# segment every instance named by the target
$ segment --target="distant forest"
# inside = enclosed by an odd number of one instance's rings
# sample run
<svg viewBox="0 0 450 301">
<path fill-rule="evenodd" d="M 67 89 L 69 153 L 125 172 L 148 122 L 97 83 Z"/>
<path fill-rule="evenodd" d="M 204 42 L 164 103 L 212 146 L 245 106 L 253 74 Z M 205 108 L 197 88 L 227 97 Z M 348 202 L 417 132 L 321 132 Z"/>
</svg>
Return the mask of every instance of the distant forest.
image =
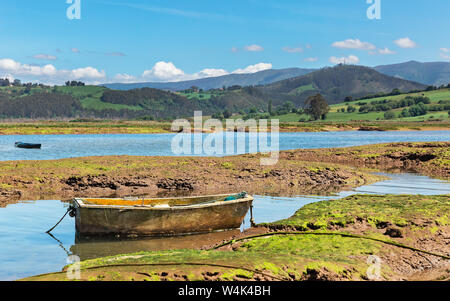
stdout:
<svg viewBox="0 0 450 301">
<path fill-rule="evenodd" d="M 204 115 L 224 116 L 266 113 L 289 111 L 300 111 L 306 109 L 306 100 L 320 93 L 328 104 L 340 103 L 350 99 L 362 99 L 372 96 L 383 96 L 407 92 L 435 89 L 421 84 L 383 75 L 368 67 L 339 65 L 333 68 L 325 68 L 300 77 L 296 77 L 266 85 L 254 86 L 244 86 L 234 85 L 205 91 L 195 86 L 182 91 L 174 92 L 151 88 L 144 88 L 129 90 L 114 90 L 101 86 L 90 86 L 78 81 L 67 81 L 65 85 L 52 87 L 41 84 L 23 83 L 17 79 L 11 82 L 7 79 L 0 79 L 0 118 L 19 118 L 42 119 L 73 118 L 134 119 L 157 120 L 171 120 L 184 117 L 192 117 L 195 110 L 201 110 Z M 378 105 L 387 108 L 387 103 Z M 366 110 L 376 110 L 368 106 Z"/>
</svg>

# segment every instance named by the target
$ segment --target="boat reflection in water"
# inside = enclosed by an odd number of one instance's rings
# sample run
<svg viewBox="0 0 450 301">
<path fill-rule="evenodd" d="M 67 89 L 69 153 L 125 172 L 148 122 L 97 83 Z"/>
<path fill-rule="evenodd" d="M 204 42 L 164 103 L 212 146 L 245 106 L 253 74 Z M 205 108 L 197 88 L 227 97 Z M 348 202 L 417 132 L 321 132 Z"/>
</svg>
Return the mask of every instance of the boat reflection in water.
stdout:
<svg viewBox="0 0 450 301">
<path fill-rule="evenodd" d="M 236 229 L 240 227 L 248 211 L 252 207 L 253 197 L 244 192 L 237 194 L 218 195 L 195 197 L 162 198 L 154 199 L 73 199 L 71 216 L 75 216 L 77 232 L 83 235 L 124 235 L 153 236 L 166 236 L 194 234 Z"/>
<path fill-rule="evenodd" d="M 192 235 L 161 237 L 140 237 L 136 238 L 108 236 L 107 237 L 91 236 L 82 235 L 78 233 L 75 238 L 75 244 L 70 247 L 70 253 L 79 256 L 81 260 L 94 259 L 100 257 L 112 256 L 122 254 L 129 254 L 144 251 L 157 251 L 183 249 L 195 249 L 204 246 L 214 245 L 220 242 L 227 240 L 240 233 L 239 229 L 232 230 Z"/>
</svg>

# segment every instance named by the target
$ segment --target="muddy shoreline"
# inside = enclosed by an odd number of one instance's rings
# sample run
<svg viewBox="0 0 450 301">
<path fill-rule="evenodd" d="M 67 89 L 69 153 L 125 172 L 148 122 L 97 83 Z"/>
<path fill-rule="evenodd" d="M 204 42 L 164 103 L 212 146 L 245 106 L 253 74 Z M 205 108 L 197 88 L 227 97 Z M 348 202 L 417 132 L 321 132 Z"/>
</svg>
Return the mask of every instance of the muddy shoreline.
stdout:
<svg viewBox="0 0 450 301">
<path fill-rule="evenodd" d="M 58 135 L 71 134 L 75 135 L 88 134 L 145 134 L 174 133 L 171 129 L 172 125 L 171 122 L 142 121 L 107 121 L 100 120 L 88 122 L 56 121 L 13 121 L 0 123 L 0 135 Z M 292 122 L 281 122 L 279 128 L 280 132 L 327 132 L 350 131 L 424 131 L 450 130 L 450 122 L 444 121 L 439 122 L 433 121 L 414 122 L 402 121 L 348 121 L 346 122 L 308 122 L 304 123 Z M 211 131 L 201 129 L 193 132 L 201 132 L 210 133 Z M 236 129 L 228 129 L 232 131 Z"/>
<path fill-rule="evenodd" d="M 275 166 L 260 166 L 261 154 L 251 154 L 221 158 L 203 157 L 144 157 L 122 156 L 92 157 L 42 161 L 20 161 L 0 162 L 0 207 L 21 200 L 46 199 L 69 199 L 75 197 L 109 197 L 142 196 L 156 197 L 213 194 L 247 191 L 252 194 L 287 196 L 303 194 L 326 194 L 369 184 L 383 179 L 370 173 L 368 169 L 399 171 L 411 171 L 448 180 L 450 176 L 450 142 L 425 143 L 393 143 L 344 148 L 282 151 L 278 162 Z"/>
<path fill-rule="evenodd" d="M 269 280 L 296 281 L 312 280 L 331 281 L 368 280 L 368 256 L 374 255 L 382 261 L 381 272 L 377 280 L 450 280 L 449 240 L 450 234 L 450 196 L 392 195 L 353 195 L 344 199 L 313 203 L 300 208 L 291 218 L 271 223 L 261 224 L 242 233 L 234 233 L 221 242 L 206 241 L 189 250 L 154 251 L 105 257 L 82 262 L 82 280 L 157 280 Z M 26 199 L 32 196 L 106 196 L 145 195 L 156 196 L 206 194 L 245 190 L 253 194 L 268 194 L 286 196 L 298 194 L 335 192 L 381 180 L 370 172 L 375 170 L 412 171 L 444 179 L 449 179 L 450 142 L 391 143 L 345 148 L 282 151 L 277 166 L 260 166 L 261 153 L 219 158 L 181 157 L 135 157 L 125 156 L 97 157 L 42 161 L 0 162 L 1 193 L 17 193 L 17 199 Z M 66 280 L 63 272 L 28 278 L 24 280 Z M 239 240 L 244 237 L 270 234 L 271 236 Z M 3 205 L 9 203 L 12 198 L 6 197 Z M 221 243 L 232 240 L 230 244 L 220 247 Z"/>
<path fill-rule="evenodd" d="M 325 281 L 374 280 L 368 272 L 370 267 L 369 256 L 375 256 L 380 260 L 380 270 L 376 280 L 402 281 L 407 280 L 448 280 L 450 276 L 450 251 L 448 242 L 450 233 L 450 228 L 447 213 L 450 209 L 449 196 L 363 195 L 354 195 L 343 199 L 314 203 L 304 206 L 288 219 L 266 224 L 261 224 L 242 233 L 232 234 L 222 241 L 214 243 L 205 242 L 189 250 L 155 251 L 118 255 L 83 261 L 81 265 L 82 273 L 82 280 L 107 281 L 124 281 L 137 280 L 166 281 L 170 280 L 187 281 L 201 280 L 212 281 L 222 280 L 255 281 L 263 280 L 280 281 Z M 24 280 L 65 280 L 66 267 L 62 272 L 31 277 Z"/>
<path fill-rule="evenodd" d="M 285 196 L 304 194 L 331 193 L 372 183 L 383 178 L 343 165 L 306 162 L 282 159 L 274 166 L 260 166 L 260 155 L 218 158 L 178 157 L 133 157 L 125 156 L 80 158 L 46 161 L 26 161 L 0 162 L 0 184 L 0 207 L 21 200 L 46 199 L 69 199 L 75 197 L 113 197 L 136 196 L 161 197 L 230 193 L 244 191 L 253 194 L 265 194 Z"/>
</svg>

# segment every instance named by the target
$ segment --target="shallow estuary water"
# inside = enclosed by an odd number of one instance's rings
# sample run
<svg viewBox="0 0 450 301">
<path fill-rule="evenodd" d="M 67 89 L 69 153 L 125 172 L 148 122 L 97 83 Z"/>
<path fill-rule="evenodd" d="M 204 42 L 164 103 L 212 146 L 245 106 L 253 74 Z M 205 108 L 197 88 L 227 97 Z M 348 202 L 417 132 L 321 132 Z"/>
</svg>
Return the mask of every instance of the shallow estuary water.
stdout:
<svg viewBox="0 0 450 301">
<path fill-rule="evenodd" d="M 67 264 L 66 259 L 69 254 L 79 255 L 82 260 L 104 256 L 143 251 L 185 248 L 192 248 L 209 242 L 214 243 L 229 238 L 234 232 L 223 232 L 200 235 L 165 238 L 148 238 L 128 240 L 114 238 L 110 239 L 81 239 L 76 236 L 75 230 L 74 219 L 67 217 L 53 232 L 54 237 L 45 233 L 65 212 L 68 204 L 53 199 L 53 201 L 43 201 L 23 202 L 0 208 L 0 280 L 12 280 L 43 273 L 58 271 Z M 334 196 L 307 196 L 285 197 L 255 196 L 254 207 L 254 217 L 256 223 L 275 221 L 289 217 L 304 205 L 314 202 L 345 197 L 354 193 L 403 194 L 421 194 L 425 195 L 444 194 L 450 194 L 450 183 L 413 174 L 385 174 L 392 179 L 362 187 L 349 191 L 344 191 Z M 249 227 L 249 215 L 247 215 L 241 229 Z"/>
<path fill-rule="evenodd" d="M 172 150 L 171 145 L 172 140 L 176 134 L 109 134 L 107 135 L 36 135 L 22 136 L 14 135 L 0 136 L 0 161 L 25 160 L 40 160 L 70 158 L 76 157 L 117 155 L 152 156 L 177 156 Z M 347 132 L 290 133 L 279 133 L 279 150 L 345 147 L 380 143 L 401 142 L 450 141 L 450 131 L 415 131 L 393 132 L 368 132 L 351 131 Z M 249 134 L 244 134 L 245 138 L 232 133 L 235 151 L 231 155 L 240 154 L 236 145 L 246 145 L 245 152 L 249 152 Z M 30 149 L 15 149 L 14 142 L 42 143 L 42 150 Z M 215 134 L 195 134 L 202 135 L 202 142 L 210 135 L 225 138 L 225 135 Z M 267 137 L 269 149 L 258 149 L 258 151 L 271 151 L 271 134 Z M 192 151 L 190 155 L 205 156 L 205 153 L 196 154 Z M 192 138 L 192 150 L 196 141 Z M 190 136 L 194 136 L 190 134 L 182 134 Z M 226 145 L 227 140 L 222 145 Z"/>
</svg>

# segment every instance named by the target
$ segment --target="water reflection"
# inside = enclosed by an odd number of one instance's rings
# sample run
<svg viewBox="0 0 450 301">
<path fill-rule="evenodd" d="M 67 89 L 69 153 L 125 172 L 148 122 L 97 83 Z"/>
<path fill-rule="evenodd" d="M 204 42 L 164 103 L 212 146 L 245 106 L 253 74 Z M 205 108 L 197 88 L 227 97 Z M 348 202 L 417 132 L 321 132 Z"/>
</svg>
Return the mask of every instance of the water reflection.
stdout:
<svg viewBox="0 0 450 301">
<path fill-rule="evenodd" d="M 79 256 L 83 260 L 107 256 L 128 253 L 133 253 L 143 251 L 154 251 L 178 249 L 194 249 L 205 245 L 214 244 L 220 241 L 226 240 L 240 232 L 240 230 L 234 230 L 230 231 L 224 231 L 212 233 L 184 236 L 162 237 L 134 238 L 106 237 L 108 238 L 89 237 L 85 237 L 78 235 L 75 236 L 75 244 L 70 247 L 71 253 Z"/>
</svg>

